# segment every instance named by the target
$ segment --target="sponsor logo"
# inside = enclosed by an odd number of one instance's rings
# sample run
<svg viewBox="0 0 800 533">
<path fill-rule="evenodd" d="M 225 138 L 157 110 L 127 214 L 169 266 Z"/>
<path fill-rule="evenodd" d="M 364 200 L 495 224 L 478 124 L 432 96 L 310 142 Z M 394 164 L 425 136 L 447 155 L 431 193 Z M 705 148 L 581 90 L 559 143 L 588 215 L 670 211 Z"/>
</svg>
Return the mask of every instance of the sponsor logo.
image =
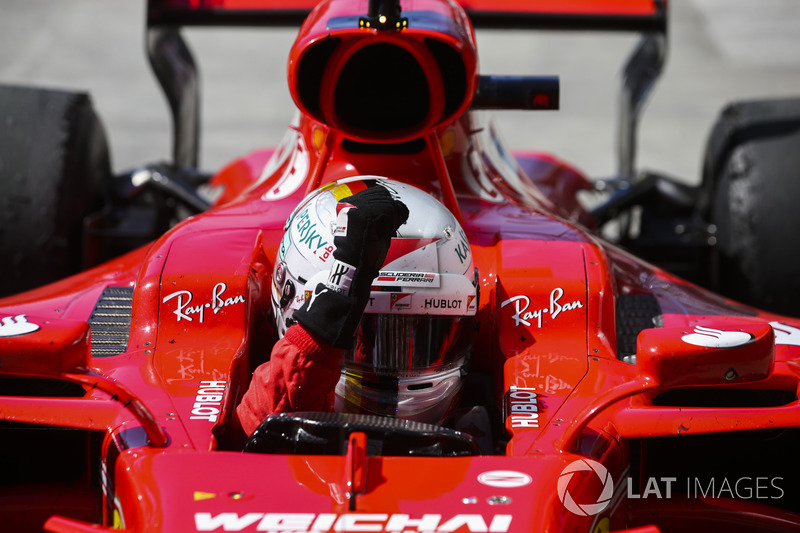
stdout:
<svg viewBox="0 0 800 533">
<path fill-rule="evenodd" d="M 392 293 L 390 299 L 390 309 L 393 310 L 409 309 L 411 306 L 411 299 L 412 293 Z"/>
<path fill-rule="evenodd" d="M 0 337 L 11 337 L 25 335 L 40 330 L 40 325 L 28 321 L 26 315 L 21 314 L 16 316 L 10 316 L 3 318 L 0 322 Z"/>
<path fill-rule="evenodd" d="M 532 311 L 527 311 L 531 304 L 530 298 L 524 295 L 516 296 L 502 302 L 500 307 L 502 308 L 513 303 L 515 312 L 512 316 L 516 326 L 524 325 L 529 326 L 533 325 L 531 321 L 536 320 L 536 328 L 542 328 L 543 315 L 549 314 L 550 319 L 555 319 L 563 313 L 584 307 L 581 300 L 577 300 L 570 302 L 566 302 L 562 300 L 565 291 L 561 288 L 556 288 L 550 293 L 549 300 L 549 305 Z"/>
<path fill-rule="evenodd" d="M 331 258 L 334 250 L 334 246 L 328 245 L 318 254 L 316 249 L 312 252 L 318 256 L 323 263 L 327 262 L 329 258 Z"/>
<path fill-rule="evenodd" d="M 439 276 L 437 273 L 423 272 L 403 272 L 381 271 L 375 281 L 375 285 L 411 285 L 439 287 Z"/>
<path fill-rule="evenodd" d="M 712 348 L 729 348 L 736 347 L 748 344 L 754 340 L 754 335 L 740 331 L 728 331 L 710 328 L 697 325 L 693 333 L 685 335 L 681 338 L 683 342 L 693 345 Z"/>
<path fill-rule="evenodd" d="M 502 470 L 495 470 L 482 473 L 476 478 L 481 484 L 498 488 L 517 488 L 525 486 L 532 482 L 532 476 L 518 471 Z"/>
<path fill-rule="evenodd" d="M 470 257 L 470 248 L 468 240 L 466 235 L 463 230 L 464 229 L 459 229 L 459 241 L 456 246 L 455 251 L 458 258 L 461 264 L 465 263 Z"/>
<path fill-rule="evenodd" d="M 441 309 L 460 309 L 463 302 L 459 299 L 431 298 L 426 298 L 424 301 L 424 308 Z"/>
<path fill-rule="evenodd" d="M 222 402 L 225 390 L 226 381 L 201 381 L 197 391 L 191 414 L 190 419 L 194 420 L 198 419 L 212 422 L 216 422 L 221 411 Z"/>
<path fill-rule="evenodd" d="M 356 271 L 356 267 L 340 261 L 339 260 L 335 260 L 329 273 L 327 286 L 336 292 L 347 295 L 349 294 Z"/>
<path fill-rule="evenodd" d="M 349 204 L 340 200 L 336 207 L 337 218 L 336 223 L 332 225 L 332 235 L 335 237 L 346 237 L 348 229 L 348 214 L 351 209 L 356 209 L 350 204 Z"/>
<path fill-rule="evenodd" d="M 613 481 L 609 472 L 602 464 L 590 459 L 579 459 L 567 465 L 562 471 L 559 478 L 557 488 L 558 497 L 568 511 L 580 516 L 593 516 L 603 511 L 610 503 L 614 492 Z M 574 475 L 580 472 L 591 472 L 595 474 L 602 484 L 602 490 L 596 502 L 579 504 L 575 502 L 568 490 L 568 486 Z M 579 478 L 586 476 L 582 474 Z"/>
<path fill-rule="evenodd" d="M 328 241 L 324 240 L 317 223 L 311 221 L 309 213 L 309 208 L 308 206 L 295 217 L 295 229 L 297 233 L 297 243 L 304 245 L 315 254 L 321 249 L 327 246 L 331 250 L 323 250 L 323 253 L 327 251 L 328 257 L 332 251 L 332 247 L 328 245 Z"/>
<path fill-rule="evenodd" d="M 165 303 L 174 299 L 177 306 L 173 312 L 176 316 L 176 321 L 186 320 L 192 322 L 196 316 L 199 323 L 204 323 L 206 309 L 210 309 L 215 315 L 224 308 L 233 305 L 246 302 L 244 296 L 239 295 L 232 297 L 228 297 L 224 296 L 227 286 L 223 281 L 215 285 L 212 291 L 212 296 L 210 301 L 196 305 L 191 305 L 194 298 L 193 293 L 187 290 L 181 290 L 172 293 L 163 298 L 162 303 Z"/>
<path fill-rule="evenodd" d="M 225 394 L 225 381 L 201 381 L 194 399 L 194 404 L 192 407 L 192 416 L 188 417 L 192 420 L 207 420 L 210 422 L 216 422 L 222 407 L 222 398 Z"/>
<path fill-rule="evenodd" d="M 305 310 L 310 311 L 315 302 L 316 298 L 321 294 L 328 292 L 330 289 L 326 286 L 318 285 L 314 291 L 305 291 L 306 300 L 308 304 Z"/>
<path fill-rule="evenodd" d="M 316 513 L 273 513 L 249 512 L 242 514 L 234 512 L 224 512 L 216 515 L 206 512 L 198 512 L 194 514 L 195 526 L 198 531 L 275 531 L 299 533 L 332 531 L 343 532 L 411 532 L 442 533 L 456 531 L 478 533 L 504 533 L 508 531 L 512 520 L 512 515 L 502 514 L 487 516 L 480 514 L 458 514 L 449 518 L 439 514 L 425 514 L 418 518 L 405 514 L 356 513 L 349 514 Z"/>
<path fill-rule="evenodd" d="M 519 388 L 515 386 L 510 386 L 506 399 L 507 415 L 512 428 L 523 428 L 525 427 L 540 428 L 540 407 L 538 403 L 538 395 L 533 388 Z"/>
</svg>

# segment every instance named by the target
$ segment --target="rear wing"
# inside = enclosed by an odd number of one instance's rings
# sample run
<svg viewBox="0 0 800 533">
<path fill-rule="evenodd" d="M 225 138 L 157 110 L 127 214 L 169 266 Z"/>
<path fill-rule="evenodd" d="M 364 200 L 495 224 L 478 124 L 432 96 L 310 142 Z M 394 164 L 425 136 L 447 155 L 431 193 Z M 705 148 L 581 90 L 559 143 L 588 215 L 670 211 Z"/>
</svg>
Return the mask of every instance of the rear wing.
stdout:
<svg viewBox="0 0 800 533">
<path fill-rule="evenodd" d="M 469 16 L 475 28 L 492 29 L 529 29 L 548 30 L 662 32 L 666 30 L 666 0 L 457 0 Z M 148 26 L 299 26 L 318 2 L 317 0 L 148 0 Z"/>
<path fill-rule="evenodd" d="M 668 0 L 457 0 L 466 12 L 475 28 L 570 31 L 611 31 L 641 33 L 642 37 L 624 67 L 620 95 L 617 141 L 618 155 L 618 177 L 628 180 L 635 177 L 636 132 L 639 116 L 644 103 L 661 72 L 666 55 L 667 41 Z M 179 31 L 181 26 L 280 26 L 299 27 L 319 0 L 148 0 L 147 19 L 147 47 L 151 65 L 166 95 L 173 117 L 173 162 L 179 166 L 197 168 L 199 149 L 199 82 L 194 60 Z"/>
<path fill-rule="evenodd" d="M 517 29 L 597 31 L 659 32 L 666 31 L 666 0 L 459 0 L 476 28 L 503 29 Z"/>
</svg>

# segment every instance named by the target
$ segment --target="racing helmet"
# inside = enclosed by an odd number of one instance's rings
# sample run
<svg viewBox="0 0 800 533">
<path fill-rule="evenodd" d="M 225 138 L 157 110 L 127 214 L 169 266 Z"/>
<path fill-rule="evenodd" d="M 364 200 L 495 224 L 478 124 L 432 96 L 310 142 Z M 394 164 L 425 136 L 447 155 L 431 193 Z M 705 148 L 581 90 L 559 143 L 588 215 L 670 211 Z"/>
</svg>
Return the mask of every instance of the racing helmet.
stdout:
<svg viewBox="0 0 800 533">
<path fill-rule="evenodd" d="M 313 192 L 300 203 L 287 221 L 274 270 L 271 301 L 280 337 L 293 322 L 292 316 L 319 283 L 325 283 L 333 263 L 334 237 L 338 202 L 370 186 L 382 186 L 406 205 L 410 214 L 393 239 L 378 277 L 372 283 L 370 297 L 358 327 L 352 349 L 346 351 L 342 376 L 336 387 L 335 411 L 375 414 L 431 423 L 442 422 L 455 406 L 469 360 L 474 318 L 478 303 L 478 284 L 468 239 L 454 215 L 436 199 L 414 186 L 376 176 L 359 176 L 329 184 Z"/>
</svg>

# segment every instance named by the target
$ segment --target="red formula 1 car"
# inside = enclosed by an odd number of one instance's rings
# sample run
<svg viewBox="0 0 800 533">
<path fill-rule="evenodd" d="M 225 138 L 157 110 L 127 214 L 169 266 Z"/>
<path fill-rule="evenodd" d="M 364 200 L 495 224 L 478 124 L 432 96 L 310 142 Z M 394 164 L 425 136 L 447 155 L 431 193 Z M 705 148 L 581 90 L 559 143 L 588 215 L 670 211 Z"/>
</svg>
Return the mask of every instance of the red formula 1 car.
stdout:
<svg viewBox="0 0 800 533">
<path fill-rule="evenodd" d="M 101 130 L 85 95 L 2 87 L 0 105 L 5 124 L 25 125 L 3 133 L 4 196 L 16 199 L 3 213 L 3 267 L 0 309 L 0 531 L 78 533 L 109 531 L 181 533 L 193 531 L 494 533 L 576 531 L 799 531 L 800 320 L 796 320 L 798 250 L 780 237 L 797 228 L 796 182 L 786 178 L 796 163 L 800 104 L 794 100 L 743 102 L 726 109 L 711 134 L 702 184 L 693 188 L 655 174 L 635 175 L 632 163 L 637 114 L 662 64 L 666 43 L 666 1 L 575 1 L 325 0 L 317 6 L 301 0 L 149 0 L 147 49 L 175 116 L 174 161 L 110 177 Z M 371 415 L 292 413 L 268 417 L 261 440 L 237 446 L 229 425 L 256 366 L 268 359 L 277 335 L 271 301 L 279 249 L 288 217 L 309 193 L 334 182 L 365 175 L 385 177 L 421 188 L 453 212 L 470 244 L 457 252 L 475 263 L 477 300 L 470 366 L 458 408 L 482 413 L 478 423 L 455 428 Z M 620 178 L 595 184 L 559 159 L 539 152 L 510 153 L 473 109 L 557 109 L 557 78 L 484 76 L 478 72 L 473 27 L 600 29 L 638 32 L 643 35 L 624 72 Z M 210 176 L 196 170 L 198 92 L 193 60 L 179 32 L 180 25 L 302 24 L 288 63 L 288 83 L 299 112 L 280 146 L 248 154 Z M 610 194 L 589 210 L 576 194 L 602 186 Z M 21 293 L 25 282 L 44 285 Z"/>
</svg>

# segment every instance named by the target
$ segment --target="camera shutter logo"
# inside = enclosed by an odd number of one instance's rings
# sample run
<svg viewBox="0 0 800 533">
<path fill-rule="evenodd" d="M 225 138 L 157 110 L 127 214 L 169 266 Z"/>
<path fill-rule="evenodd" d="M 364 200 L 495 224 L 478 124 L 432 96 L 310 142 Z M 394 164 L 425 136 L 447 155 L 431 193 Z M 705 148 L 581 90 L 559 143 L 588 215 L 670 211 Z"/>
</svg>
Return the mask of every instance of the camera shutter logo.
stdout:
<svg viewBox="0 0 800 533">
<path fill-rule="evenodd" d="M 613 481 L 609 472 L 603 465 L 590 459 L 579 459 L 567 465 L 562 471 L 558 480 L 557 491 L 560 501 L 564 504 L 565 508 L 574 514 L 581 516 L 593 516 L 603 511 L 610 503 L 614 490 L 613 485 Z M 570 494 L 567 489 L 570 481 L 575 473 L 584 471 L 593 472 L 598 478 L 603 485 L 602 491 L 595 503 L 576 503 Z"/>
</svg>

